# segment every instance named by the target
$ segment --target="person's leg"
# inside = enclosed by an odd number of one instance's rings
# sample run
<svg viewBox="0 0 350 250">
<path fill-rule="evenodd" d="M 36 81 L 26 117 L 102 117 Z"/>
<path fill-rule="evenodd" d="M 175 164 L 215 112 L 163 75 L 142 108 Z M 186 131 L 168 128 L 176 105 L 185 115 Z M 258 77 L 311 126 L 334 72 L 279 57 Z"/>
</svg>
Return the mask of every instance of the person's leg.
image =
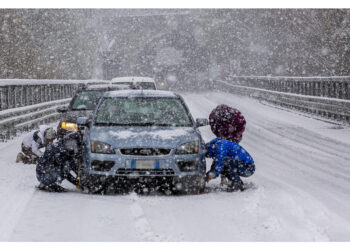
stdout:
<svg viewBox="0 0 350 250">
<path fill-rule="evenodd" d="M 240 183 L 241 181 L 239 173 L 239 162 L 230 158 L 226 158 L 223 162 L 224 166 L 224 170 L 223 171 L 225 176 L 235 184 L 236 183 Z"/>
<path fill-rule="evenodd" d="M 224 160 L 225 171 L 223 171 L 225 175 L 228 179 L 232 181 L 231 185 L 227 185 L 233 190 L 231 191 L 239 190 L 243 191 L 244 189 L 244 184 L 240 177 L 249 177 L 254 174 L 255 170 L 255 164 L 253 163 L 249 163 L 251 164 L 241 162 L 233 159 L 228 158 Z"/>
<path fill-rule="evenodd" d="M 242 177 L 249 177 L 254 174 L 255 170 L 255 164 L 253 163 L 238 163 L 238 175 Z"/>
<path fill-rule="evenodd" d="M 36 164 L 38 161 L 39 157 L 32 152 L 31 148 L 27 147 L 22 144 L 22 151 L 24 155 L 22 156 L 22 160 L 24 164 Z"/>
<path fill-rule="evenodd" d="M 38 188 L 45 191 L 52 192 L 63 192 L 67 191 L 64 188 L 57 184 L 60 178 L 61 174 L 58 171 L 46 169 L 46 172 L 45 170 L 45 166 L 39 165 L 37 167 L 36 175 L 37 173 L 37 178 L 40 183 Z"/>
</svg>

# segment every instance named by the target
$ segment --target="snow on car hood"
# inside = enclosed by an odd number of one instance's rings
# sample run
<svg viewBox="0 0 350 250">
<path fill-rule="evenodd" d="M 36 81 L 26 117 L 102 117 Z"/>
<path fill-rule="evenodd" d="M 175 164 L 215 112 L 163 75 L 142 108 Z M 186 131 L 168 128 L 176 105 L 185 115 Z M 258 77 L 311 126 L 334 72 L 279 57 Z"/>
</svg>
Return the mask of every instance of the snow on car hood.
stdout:
<svg viewBox="0 0 350 250">
<path fill-rule="evenodd" d="M 199 136 L 193 127 L 188 127 L 131 127 L 93 127 L 91 131 L 91 140 L 97 140 L 102 142 L 106 142 L 114 147 L 120 148 L 125 147 L 157 147 L 174 148 L 184 143 L 196 140 L 199 140 Z"/>
</svg>

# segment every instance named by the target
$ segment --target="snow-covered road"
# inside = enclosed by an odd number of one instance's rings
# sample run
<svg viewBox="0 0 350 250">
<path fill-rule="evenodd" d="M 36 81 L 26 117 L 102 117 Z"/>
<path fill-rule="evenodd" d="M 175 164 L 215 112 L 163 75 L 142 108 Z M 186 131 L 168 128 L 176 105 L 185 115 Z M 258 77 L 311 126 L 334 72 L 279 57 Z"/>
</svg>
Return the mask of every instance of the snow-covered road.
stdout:
<svg viewBox="0 0 350 250">
<path fill-rule="evenodd" d="M 37 182 L 35 175 L 35 166 L 13 163 L 22 141 L 20 137 L 5 143 L 0 143 L 0 241 L 350 241 L 350 128 L 344 128 L 264 105 L 253 99 L 219 92 L 183 94 L 195 118 L 206 117 L 216 105 L 223 103 L 236 107 L 241 110 L 247 121 L 247 128 L 241 143 L 251 154 L 256 162 L 257 170 L 254 176 L 244 180 L 251 187 L 243 192 L 230 193 L 214 191 L 219 185 L 219 179 L 207 184 L 213 191 L 207 194 L 182 196 L 171 196 L 157 195 L 141 196 L 134 193 L 127 195 L 92 195 L 81 193 L 68 184 L 65 185 L 73 191 L 59 194 L 41 192 L 35 189 Z M 214 137 L 208 126 L 200 129 L 204 138 L 207 142 Z"/>
</svg>

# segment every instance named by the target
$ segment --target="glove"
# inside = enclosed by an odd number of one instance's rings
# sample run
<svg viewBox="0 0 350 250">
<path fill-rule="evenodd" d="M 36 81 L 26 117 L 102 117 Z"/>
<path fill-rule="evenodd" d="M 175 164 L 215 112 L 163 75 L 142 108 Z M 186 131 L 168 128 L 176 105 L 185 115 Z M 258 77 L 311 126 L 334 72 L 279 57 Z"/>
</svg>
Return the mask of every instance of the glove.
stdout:
<svg viewBox="0 0 350 250">
<path fill-rule="evenodd" d="M 215 173 L 211 172 L 209 172 L 206 174 L 205 181 L 208 182 L 213 179 L 215 179 L 216 176 Z"/>
<path fill-rule="evenodd" d="M 209 153 L 209 143 L 206 143 L 205 146 L 205 156 L 206 158 L 210 158 Z"/>
</svg>

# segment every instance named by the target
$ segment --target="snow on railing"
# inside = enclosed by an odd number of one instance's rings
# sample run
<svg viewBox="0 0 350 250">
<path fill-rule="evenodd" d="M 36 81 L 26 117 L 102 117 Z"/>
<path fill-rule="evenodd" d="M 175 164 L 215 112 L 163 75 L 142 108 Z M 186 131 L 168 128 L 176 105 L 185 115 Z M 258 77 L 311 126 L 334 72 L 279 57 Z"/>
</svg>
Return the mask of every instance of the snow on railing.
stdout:
<svg viewBox="0 0 350 250">
<path fill-rule="evenodd" d="M 0 140 L 7 140 L 22 131 L 27 131 L 36 127 L 40 124 L 57 121 L 59 115 L 56 111 L 56 107 L 62 105 L 67 105 L 76 91 L 77 90 L 85 85 L 98 84 L 104 84 L 109 83 L 109 81 L 101 80 L 56 80 L 12 79 L 0 79 Z"/>
<path fill-rule="evenodd" d="M 253 87 L 263 89 L 289 93 L 314 96 L 327 97 L 341 99 L 350 99 L 350 76 L 319 77 L 283 77 L 279 76 L 274 77 L 270 76 L 231 76 L 227 78 L 227 82 L 249 87 Z"/>
<path fill-rule="evenodd" d="M 109 83 L 109 81 L 101 80 L 64 80 L 20 79 L 0 79 L 0 111 L 2 110 L 9 109 L 26 106 L 45 102 L 57 100 L 64 99 L 72 96 L 76 90 L 84 85 L 89 84 L 100 84 Z"/>
<path fill-rule="evenodd" d="M 350 77 L 294 77 L 230 77 L 227 81 L 216 80 L 214 83 L 216 88 L 220 90 L 229 90 L 234 93 L 247 95 L 281 106 L 309 113 L 318 116 L 325 117 L 329 119 L 341 121 L 346 123 L 350 123 Z"/>
</svg>

